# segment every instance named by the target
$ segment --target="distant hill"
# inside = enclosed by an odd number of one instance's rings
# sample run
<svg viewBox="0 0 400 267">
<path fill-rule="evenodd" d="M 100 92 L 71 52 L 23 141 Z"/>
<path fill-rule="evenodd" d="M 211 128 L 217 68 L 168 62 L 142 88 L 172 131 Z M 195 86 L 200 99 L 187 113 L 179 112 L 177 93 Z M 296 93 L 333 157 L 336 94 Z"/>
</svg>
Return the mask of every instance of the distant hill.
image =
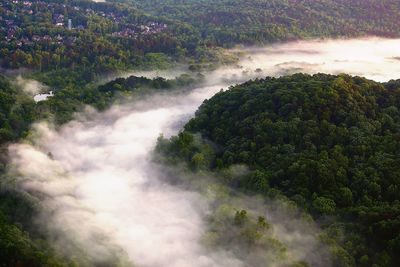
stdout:
<svg viewBox="0 0 400 267">
<path fill-rule="evenodd" d="M 400 3 L 395 0 L 332 0 L 310 1 L 258 0 L 254 1 L 222 0 L 215 1 L 203 0 L 198 1 L 190 0 L 111 0 L 104 2 L 96 2 L 89 0 L 17 0 L 0 2 L 0 67 L 7 69 L 27 69 L 50 74 L 55 77 L 63 77 L 85 83 L 95 80 L 97 76 L 106 73 L 135 68 L 168 68 L 171 62 L 207 63 L 227 60 L 217 52 L 219 47 L 231 47 L 237 44 L 256 45 L 297 39 L 329 37 L 351 37 L 371 35 L 394 37 L 400 36 L 400 23 L 397 18 L 400 14 Z"/>
<path fill-rule="evenodd" d="M 174 57 L 178 55 L 184 56 L 189 52 L 193 52 L 193 35 L 188 27 L 184 23 L 177 24 L 167 19 L 160 19 L 148 15 L 134 8 L 130 5 L 114 3 L 97 3 L 87 0 L 46 0 L 40 1 L 36 0 L 18 1 L 1 1 L 0 6 L 0 65 L 5 68 L 27 68 L 46 72 L 63 69 L 78 70 L 89 76 L 97 73 L 143 66 L 158 67 L 166 56 Z"/>
<path fill-rule="evenodd" d="M 351 37 L 365 35 L 374 35 L 392 37 L 400 35 L 400 22 L 397 18 L 400 14 L 400 2 L 396 0 L 323 0 L 316 1 L 284 0 L 254 0 L 250 1 L 230 0 L 122 0 L 126 2 L 133 2 L 139 8 L 154 15 L 183 21 L 189 23 L 200 32 L 201 37 L 206 43 L 211 45 L 230 46 L 237 43 L 248 44 L 257 44 L 303 38 L 328 37 Z"/>
</svg>

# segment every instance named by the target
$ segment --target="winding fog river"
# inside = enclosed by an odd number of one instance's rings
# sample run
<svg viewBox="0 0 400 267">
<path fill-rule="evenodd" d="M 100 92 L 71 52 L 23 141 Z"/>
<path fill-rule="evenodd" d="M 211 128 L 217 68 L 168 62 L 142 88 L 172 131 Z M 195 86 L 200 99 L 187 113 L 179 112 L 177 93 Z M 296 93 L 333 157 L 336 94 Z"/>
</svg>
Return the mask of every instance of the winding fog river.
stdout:
<svg viewBox="0 0 400 267">
<path fill-rule="evenodd" d="M 152 164 L 150 157 L 158 136 L 162 133 L 168 136 L 176 134 L 204 100 L 211 97 L 222 88 L 227 88 L 234 81 L 244 81 L 250 78 L 301 72 L 346 73 L 365 76 L 378 81 L 400 78 L 400 40 L 364 39 L 360 40 L 297 42 L 256 49 L 244 49 L 246 54 L 237 66 L 225 68 L 206 74 L 206 85 L 179 95 L 156 95 L 141 101 L 121 106 L 115 106 L 103 113 L 86 112 L 57 132 L 49 125 L 43 122 L 35 126 L 36 134 L 31 143 L 10 145 L 11 158 L 16 170 L 20 172 L 20 188 L 38 197 L 49 211 L 37 220 L 48 227 L 48 232 L 54 239 L 54 247 L 68 254 L 68 243 L 73 240 L 99 261 L 118 254 L 140 267 L 168 266 L 172 267 L 201 266 L 248 266 L 248 263 L 240 261 L 228 251 L 209 252 L 202 246 L 200 241 L 206 227 L 204 219 L 209 209 L 207 199 L 198 193 L 184 190 L 163 182 L 157 167 Z M 298 247 L 292 247 L 294 257 L 301 259 L 313 258 L 316 266 L 329 266 L 329 259 L 312 254 L 317 243 L 312 235 L 299 235 L 300 230 L 291 229 L 291 238 L 282 237 L 285 243 L 295 242 Z"/>
</svg>

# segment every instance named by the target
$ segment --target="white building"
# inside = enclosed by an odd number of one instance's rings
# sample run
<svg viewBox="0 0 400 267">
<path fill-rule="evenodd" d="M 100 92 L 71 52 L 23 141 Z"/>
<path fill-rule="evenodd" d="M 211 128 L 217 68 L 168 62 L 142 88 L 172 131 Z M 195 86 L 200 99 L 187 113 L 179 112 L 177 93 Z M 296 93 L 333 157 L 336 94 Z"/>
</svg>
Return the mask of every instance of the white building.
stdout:
<svg viewBox="0 0 400 267">
<path fill-rule="evenodd" d="M 34 96 L 34 100 L 36 103 L 42 101 L 47 100 L 48 97 L 50 97 L 54 96 L 53 91 L 51 91 L 47 94 L 38 94 Z"/>
<path fill-rule="evenodd" d="M 72 19 L 68 19 L 68 30 L 72 30 Z"/>
</svg>

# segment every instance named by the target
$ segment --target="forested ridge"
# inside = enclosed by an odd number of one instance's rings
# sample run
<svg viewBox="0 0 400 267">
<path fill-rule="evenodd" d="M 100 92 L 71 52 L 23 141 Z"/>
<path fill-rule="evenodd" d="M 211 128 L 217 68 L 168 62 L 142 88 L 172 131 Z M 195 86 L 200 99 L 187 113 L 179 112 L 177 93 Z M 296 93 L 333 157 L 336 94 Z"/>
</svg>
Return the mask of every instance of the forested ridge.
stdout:
<svg viewBox="0 0 400 267">
<path fill-rule="evenodd" d="M 238 43 L 245 44 L 257 44 L 306 38 L 331 37 L 350 37 L 368 35 L 374 35 L 390 37 L 399 36 L 399 23 L 397 19 L 400 9 L 400 3 L 395 0 L 325 0 L 317 1 L 257 0 L 253 1 L 227 0 L 219 0 L 215 1 L 205 0 L 198 1 L 194 0 L 122 0 L 126 2 L 133 2 L 140 8 L 154 15 L 180 20 L 190 24 L 199 32 L 204 43 L 208 45 L 217 45 L 229 47 Z"/>
<path fill-rule="evenodd" d="M 379 83 L 362 78 L 345 75 L 336 76 L 321 74 L 312 75 L 297 74 L 292 76 L 256 80 L 232 87 L 205 101 L 196 113 L 195 117 L 186 124 L 184 131 L 168 140 L 160 138 L 157 149 L 165 156 L 167 162 L 174 164 L 184 159 L 193 171 L 211 171 L 221 176 L 223 181 L 237 190 L 257 193 L 269 198 L 275 198 L 280 195 L 286 196 L 312 215 L 330 237 L 340 243 L 352 259 L 345 262 L 349 266 L 398 266 L 400 262 L 399 254 L 400 248 L 400 158 L 400 81 Z M 247 166 L 251 172 L 243 175 L 225 177 L 223 173 L 237 164 Z M 195 134 L 201 133 L 203 141 L 199 142 Z"/>
<path fill-rule="evenodd" d="M 349 37 L 375 35 L 389 37 L 399 36 L 400 23 L 397 19 L 400 9 L 400 4 L 396 0 L 377 1 L 379 0 L 357 1 L 336 0 L 308 1 L 259 0 L 255 1 L 210 1 L 206 0 L 198 1 L 162 1 L 154 0 L 148 1 L 116 0 L 98 3 L 87 0 L 24 0 L 0 2 L 0 65 L 6 69 L 15 69 L 22 68 L 80 80 L 86 83 L 92 81 L 100 74 L 135 68 L 168 68 L 172 62 L 198 63 L 224 61 L 224 56 L 218 52 L 218 47 L 231 47 L 237 44 L 261 44 L 307 38 L 342 37 Z"/>
</svg>

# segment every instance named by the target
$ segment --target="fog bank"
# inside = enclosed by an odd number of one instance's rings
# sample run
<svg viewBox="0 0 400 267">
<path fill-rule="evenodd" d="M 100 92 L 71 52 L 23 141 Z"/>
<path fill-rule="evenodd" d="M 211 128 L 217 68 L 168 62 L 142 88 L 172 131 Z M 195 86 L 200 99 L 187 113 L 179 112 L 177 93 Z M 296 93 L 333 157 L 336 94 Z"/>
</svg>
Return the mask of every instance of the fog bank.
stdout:
<svg viewBox="0 0 400 267">
<path fill-rule="evenodd" d="M 400 65 L 400 39 L 387 39 L 373 37 L 369 38 L 365 38 L 345 40 L 323 40 L 291 42 L 283 44 L 278 44 L 265 47 L 237 49 L 231 51 L 236 52 L 246 53 L 238 65 L 243 70 L 241 75 L 247 75 L 251 77 L 260 76 L 278 76 L 291 74 L 301 72 L 313 74 L 321 72 L 322 73 L 338 74 L 344 73 L 361 76 L 377 81 L 383 82 L 393 79 L 400 79 Z M 236 70 L 233 69 L 224 75 L 238 75 Z M 254 73 L 257 68 L 260 73 Z"/>
<path fill-rule="evenodd" d="M 67 233 L 71 239 L 84 246 L 92 258 L 109 258 L 114 252 L 109 248 L 120 247 L 137 266 L 179 266 L 242 266 L 234 257 L 206 255 L 199 243 L 204 227 L 202 218 L 207 210 L 207 206 L 203 198 L 197 193 L 178 189 L 158 179 L 159 174 L 151 164 L 149 152 L 154 148 L 155 141 L 161 132 L 170 132 L 171 121 L 178 122 L 182 116 L 192 113 L 205 97 L 210 96 L 221 87 L 204 87 L 181 98 L 157 96 L 145 101 L 122 107 L 116 106 L 102 114 L 88 112 L 87 117 L 70 123 L 58 132 L 45 123 L 36 125 L 33 144 L 19 144 L 9 147 L 13 163 L 21 175 L 21 185 L 24 190 L 40 196 L 47 209 L 41 220 L 55 230 Z"/>
<path fill-rule="evenodd" d="M 18 174 L 18 187 L 38 198 L 46 209 L 38 220 L 42 225 L 46 225 L 54 238 L 53 245 L 61 251 L 69 253 L 65 246 L 66 240 L 77 243 L 95 260 L 101 262 L 117 256 L 136 266 L 150 267 L 159 266 L 184 267 L 227 266 L 233 267 L 254 266 L 240 259 L 229 249 L 210 251 L 203 246 L 201 241 L 207 229 L 206 217 L 212 212 L 211 201 L 199 190 L 182 189 L 165 182 L 163 171 L 151 161 L 151 156 L 158 136 L 162 133 L 167 136 L 175 135 L 192 115 L 205 98 L 209 98 L 221 89 L 248 79 L 270 75 L 276 76 L 299 71 L 311 73 L 319 72 L 355 74 L 382 81 L 400 77 L 400 63 L 397 52 L 400 45 L 400 40 L 369 39 L 364 40 L 298 42 L 268 47 L 242 50 L 248 54 L 235 66 L 225 67 L 206 74 L 206 83 L 198 88 L 178 95 L 165 93 L 149 96 L 142 100 L 120 106 L 115 105 L 104 113 L 98 113 L 89 109 L 59 130 L 55 130 L 50 124 L 42 123 L 34 125 L 33 134 L 26 142 L 11 145 L 9 149 L 13 168 L 12 172 Z M 314 253 L 320 245 L 315 236 L 318 231 L 317 227 L 308 225 L 282 214 L 276 203 L 266 207 L 262 202 L 241 196 L 228 202 L 264 214 L 274 225 L 274 236 L 288 246 L 291 254 L 296 260 L 312 259 L 316 266 L 330 266 L 329 258 L 324 254 Z M 63 233 L 62 238 L 56 235 L 57 231 Z"/>
<path fill-rule="evenodd" d="M 39 199 L 45 208 L 38 220 L 39 224 L 46 225 L 54 246 L 64 253 L 74 254 L 74 247 L 82 247 L 93 263 L 115 263 L 116 259 L 125 259 L 124 264 L 147 267 L 161 266 L 182 267 L 186 266 L 203 267 L 228 267 L 261 266 L 261 262 L 269 261 L 271 266 L 285 266 L 288 260 L 282 260 L 272 249 L 268 255 L 262 251 L 254 252 L 244 259 L 238 255 L 242 248 L 236 247 L 227 247 L 211 250 L 204 246 L 204 237 L 208 229 L 206 218 L 217 212 L 215 205 L 229 205 L 237 209 L 247 209 L 266 217 L 274 226 L 274 232 L 270 235 L 289 247 L 287 253 L 289 261 L 309 260 L 316 266 L 330 266 L 330 257 L 319 253 L 323 247 L 316 237 L 319 230 L 281 209 L 274 210 L 278 203 L 267 206 L 260 200 L 246 197 L 231 197 L 222 201 L 209 197 L 209 187 L 213 187 L 212 178 L 197 177 L 203 182 L 201 187 L 177 187 L 169 183 L 164 169 L 152 161 L 152 152 L 160 132 L 169 135 L 176 134 L 188 116 L 193 113 L 202 100 L 216 93 L 224 85 L 214 86 L 206 86 L 178 96 L 157 95 L 133 104 L 113 107 L 109 110 L 99 114 L 90 109 L 58 131 L 46 123 L 35 124 L 33 135 L 28 142 L 10 146 L 9 150 L 15 172 L 19 175 L 20 187 Z M 174 175 L 185 176 L 185 173 L 177 171 Z"/>
<path fill-rule="evenodd" d="M 26 79 L 24 78 L 20 75 L 18 75 L 15 81 L 15 84 L 20 88 L 27 94 L 31 96 L 32 96 L 36 95 L 45 91 L 48 91 L 49 89 L 47 86 L 35 80 L 31 79 Z"/>
</svg>

